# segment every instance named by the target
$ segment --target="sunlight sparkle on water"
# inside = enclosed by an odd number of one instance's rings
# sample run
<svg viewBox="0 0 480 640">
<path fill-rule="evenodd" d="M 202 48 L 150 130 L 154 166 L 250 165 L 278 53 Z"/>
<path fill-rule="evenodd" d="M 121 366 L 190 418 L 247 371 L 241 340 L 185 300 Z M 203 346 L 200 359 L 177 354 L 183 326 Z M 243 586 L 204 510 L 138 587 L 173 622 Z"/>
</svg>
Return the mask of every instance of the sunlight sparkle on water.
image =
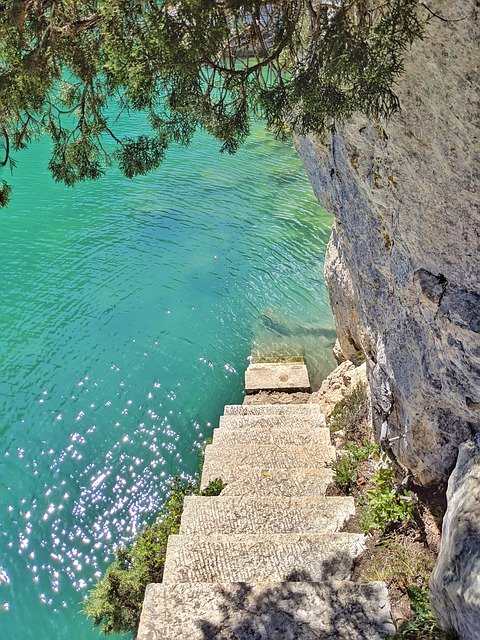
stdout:
<svg viewBox="0 0 480 640">
<path fill-rule="evenodd" d="M 268 136 L 260 126 L 236 157 L 219 156 L 216 142 L 200 136 L 190 149 L 172 149 L 162 170 L 130 182 L 113 171 L 97 183 L 84 183 L 70 191 L 47 178 L 48 147 L 42 141 L 18 156 L 12 205 L 3 213 L 0 241 L 1 307 L 0 351 L 3 454 L 0 462 L 0 605 L 3 636 L 25 640 L 92 640 L 99 636 L 80 612 L 80 603 L 112 558 L 115 547 L 126 543 L 162 508 L 172 475 L 191 479 L 197 468 L 203 439 L 211 435 L 224 404 L 242 401 L 243 373 L 254 342 L 284 340 L 262 324 L 262 311 L 269 308 L 277 322 L 331 324 L 322 274 L 324 252 L 331 220 L 318 206 L 292 149 Z M 321 370 L 329 342 L 316 352 L 305 335 L 301 338 L 314 366 Z"/>
</svg>

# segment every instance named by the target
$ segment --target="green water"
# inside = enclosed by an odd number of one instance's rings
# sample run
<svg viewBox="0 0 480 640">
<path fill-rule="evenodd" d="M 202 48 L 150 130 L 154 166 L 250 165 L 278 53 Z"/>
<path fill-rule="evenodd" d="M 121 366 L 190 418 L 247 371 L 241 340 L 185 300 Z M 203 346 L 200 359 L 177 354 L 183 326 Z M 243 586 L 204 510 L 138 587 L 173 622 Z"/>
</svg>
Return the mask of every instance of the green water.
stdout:
<svg viewBox="0 0 480 640">
<path fill-rule="evenodd" d="M 331 220 L 315 201 L 301 163 L 290 146 L 274 140 L 258 125 L 245 147 L 235 156 L 220 156 L 217 143 L 200 134 L 189 149 L 173 148 L 160 171 L 130 182 L 113 170 L 98 182 L 83 184 L 72 190 L 52 182 L 47 172 L 48 144 L 41 141 L 17 156 L 18 166 L 12 179 L 14 190 L 12 206 L 0 213 L 0 637 L 23 640 L 85 640 L 99 637 L 81 613 L 82 598 L 111 558 L 113 545 L 126 541 L 160 508 L 167 479 L 174 474 L 192 475 L 197 468 L 199 443 L 212 432 L 225 403 L 241 402 L 244 370 L 253 345 L 262 347 L 287 343 L 304 348 L 317 378 L 332 364 L 328 355 L 331 339 L 304 328 L 311 325 L 332 326 L 322 275 L 324 254 Z M 265 310 L 276 322 L 265 323 Z M 288 325 L 288 332 L 277 331 L 281 323 Z"/>
</svg>

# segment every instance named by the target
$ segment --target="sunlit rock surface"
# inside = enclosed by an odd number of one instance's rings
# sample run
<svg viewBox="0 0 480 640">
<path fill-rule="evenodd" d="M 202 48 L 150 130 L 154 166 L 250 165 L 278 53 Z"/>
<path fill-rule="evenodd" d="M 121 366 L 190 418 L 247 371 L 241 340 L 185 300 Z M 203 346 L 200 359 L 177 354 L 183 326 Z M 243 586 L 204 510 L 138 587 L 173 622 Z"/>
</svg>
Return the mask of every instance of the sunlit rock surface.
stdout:
<svg viewBox="0 0 480 640">
<path fill-rule="evenodd" d="M 479 174 L 476 90 L 478 86 L 478 22 L 474 0 L 440 1 L 428 3 L 433 12 L 456 21 L 446 22 L 431 16 L 424 40 L 415 44 L 406 62 L 405 73 L 397 86 L 403 110 L 387 124 L 373 124 L 360 117 L 339 130 L 325 145 L 313 137 L 296 142 L 319 200 L 336 216 L 326 267 L 326 273 L 340 345 L 345 356 L 353 359 L 359 350 L 364 352 L 373 396 L 373 421 L 378 436 L 383 424 L 395 455 L 422 484 L 445 483 L 455 463 L 459 445 L 479 430 L 480 376 L 479 201 L 476 189 Z"/>
<path fill-rule="evenodd" d="M 350 361 L 346 360 L 334 369 L 323 381 L 319 390 L 311 395 L 309 402 L 319 405 L 327 418 L 331 415 L 336 405 L 351 394 L 359 384 L 364 384 L 369 392 L 366 373 L 366 365 L 363 364 L 357 367 Z"/>
<path fill-rule="evenodd" d="M 454 628 L 462 640 L 475 640 L 479 637 L 480 613 L 480 438 L 473 442 L 465 443 L 460 446 L 457 464 L 449 480 L 447 494 L 448 506 L 443 525 L 441 550 L 431 580 L 431 600 L 439 620 L 446 629 Z"/>
</svg>

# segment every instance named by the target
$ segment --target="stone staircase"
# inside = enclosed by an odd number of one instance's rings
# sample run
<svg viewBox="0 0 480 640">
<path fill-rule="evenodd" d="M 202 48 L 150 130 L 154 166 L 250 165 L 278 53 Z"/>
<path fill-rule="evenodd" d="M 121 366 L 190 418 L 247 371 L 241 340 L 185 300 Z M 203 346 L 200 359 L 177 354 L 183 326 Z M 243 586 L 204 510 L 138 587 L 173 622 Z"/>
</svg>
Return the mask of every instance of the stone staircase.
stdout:
<svg viewBox="0 0 480 640">
<path fill-rule="evenodd" d="M 325 491 L 332 478 L 331 465 L 335 457 L 323 415 L 315 404 L 246 404 L 226 406 L 211 445 L 207 446 L 201 481 L 202 488 L 219 476 L 228 485 L 217 497 L 189 496 L 185 499 L 179 535 L 170 535 L 162 584 L 147 585 L 137 640 L 378 640 L 394 632 L 386 587 L 383 583 L 357 584 L 349 580 L 354 560 L 365 548 L 363 535 L 342 532 L 343 525 L 355 511 L 353 499 L 348 497 L 326 497 Z M 296 362 L 251 364 L 246 373 L 246 391 L 304 391 L 310 388 L 306 366 Z"/>
</svg>

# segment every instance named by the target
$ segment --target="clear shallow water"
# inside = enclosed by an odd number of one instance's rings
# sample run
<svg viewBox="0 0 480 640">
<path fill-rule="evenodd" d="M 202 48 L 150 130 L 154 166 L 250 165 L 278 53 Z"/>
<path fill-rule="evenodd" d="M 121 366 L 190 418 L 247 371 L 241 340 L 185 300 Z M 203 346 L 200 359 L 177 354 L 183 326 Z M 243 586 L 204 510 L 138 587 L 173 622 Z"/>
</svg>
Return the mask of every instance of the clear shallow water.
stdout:
<svg viewBox="0 0 480 640">
<path fill-rule="evenodd" d="M 323 257 L 332 219 L 315 201 L 301 163 L 290 146 L 276 141 L 259 126 L 237 156 L 220 156 L 217 143 L 200 134 L 189 149 L 172 148 L 161 170 L 130 182 L 112 170 L 102 180 L 68 189 L 51 181 L 47 171 L 48 145 L 39 142 L 17 157 L 19 163 L 12 180 L 15 188 L 11 206 L 0 215 L 0 637 L 28 640 L 86 640 L 99 637 L 81 612 L 81 600 L 111 557 L 113 545 L 128 540 L 157 511 L 163 500 L 166 480 L 175 473 L 194 474 L 198 465 L 198 444 L 211 433 L 225 403 L 241 402 L 244 370 L 253 344 L 265 349 L 287 343 L 305 348 L 312 365 L 323 371 L 329 365 L 330 338 L 315 329 L 332 327 L 323 279 Z"/>
</svg>

